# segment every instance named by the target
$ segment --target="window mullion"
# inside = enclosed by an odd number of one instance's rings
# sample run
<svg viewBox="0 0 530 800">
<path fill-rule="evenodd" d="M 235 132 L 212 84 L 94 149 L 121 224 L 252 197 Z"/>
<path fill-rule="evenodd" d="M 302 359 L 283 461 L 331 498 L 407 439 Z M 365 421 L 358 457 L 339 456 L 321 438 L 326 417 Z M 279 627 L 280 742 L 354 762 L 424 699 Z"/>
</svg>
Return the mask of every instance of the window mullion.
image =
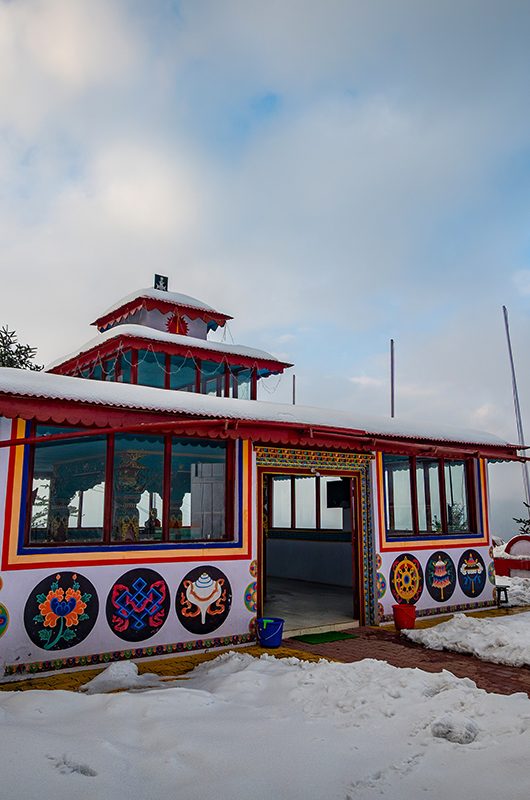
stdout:
<svg viewBox="0 0 530 800">
<path fill-rule="evenodd" d="M 441 515 L 442 531 L 444 533 L 448 533 L 447 507 L 445 485 L 445 461 L 443 458 L 438 461 L 439 476 L 440 496 Z"/>
<path fill-rule="evenodd" d="M 411 456 L 409 459 L 410 470 L 411 492 L 412 518 L 412 525 L 414 534 L 418 536 L 419 530 L 418 499 L 416 468 L 416 456 Z"/>
<path fill-rule="evenodd" d="M 316 530 L 321 530 L 321 479 L 318 474 L 315 478 L 315 495 L 316 509 L 315 516 Z"/>
<path fill-rule="evenodd" d="M 113 494 L 114 456 L 114 434 L 109 434 L 107 438 L 105 485 L 104 512 L 104 521 L 103 540 L 104 544 L 109 545 L 111 538 L 112 516 Z"/>
</svg>

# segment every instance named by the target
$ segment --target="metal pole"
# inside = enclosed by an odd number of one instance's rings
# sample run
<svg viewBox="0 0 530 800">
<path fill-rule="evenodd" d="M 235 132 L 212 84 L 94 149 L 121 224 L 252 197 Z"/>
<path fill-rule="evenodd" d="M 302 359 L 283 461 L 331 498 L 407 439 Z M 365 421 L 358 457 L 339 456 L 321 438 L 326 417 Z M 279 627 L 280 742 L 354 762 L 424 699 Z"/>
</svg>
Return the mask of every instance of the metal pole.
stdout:
<svg viewBox="0 0 530 800">
<path fill-rule="evenodd" d="M 395 414 L 395 364 L 394 345 L 394 341 L 392 338 L 390 341 L 390 367 L 391 399 L 391 418 L 394 418 Z"/>
<path fill-rule="evenodd" d="M 513 395 L 518 438 L 520 447 L 525 447 L 522 419 L 520 407 L 514 362 L 510 334 L 507 308 L 503 305 L 503 311 L 505 327 L 509 356 L 512 379 L 512 391 Z M 530 505 L 530 483 L 527 462 L 522 462 L 523 480 L 524 489 L 526 498 L 526 502 Z"/>
<path fill-rule="evenodd" d="M 296 403 L 296 376 L 294 373 L 292 376 L 292 404 L 295 405 Z"/>
</svg>

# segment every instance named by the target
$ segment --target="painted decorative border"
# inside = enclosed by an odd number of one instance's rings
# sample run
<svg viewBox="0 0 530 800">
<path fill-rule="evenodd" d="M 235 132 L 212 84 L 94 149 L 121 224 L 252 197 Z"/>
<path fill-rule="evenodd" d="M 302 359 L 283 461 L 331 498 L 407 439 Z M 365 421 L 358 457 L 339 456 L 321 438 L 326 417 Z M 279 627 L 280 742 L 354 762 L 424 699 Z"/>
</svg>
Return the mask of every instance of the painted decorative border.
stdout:
<svg viewBox="0 0 530 800">
<path fill-rule="evenodd" d="M 257 467 L 297 469 L 318 469 L 360 473 L 361 482 L 362 558 L 360 579 L 363 585 L 364 608 L 361 607 L 361 624 L 372 625 L 377 623 L 377 603 L 375 581 L 373 522 L 370 469 L 374 458 L 373 454 L 366 454 L 271 447 L 256 445 L 254 449 Z"/>
<path fill-rule="evenodd" d="M 356 471 L 363 468 L 375 457 L 371 454 L 359 454 L 355 453 L 297 449 L 293 448 L 280 448 L 255 445 L 254 450 L 256 457 L 256 464 L 260 467 L 268 467 L 309 468 L 313 467 L 317 468 L 341 471 L 345 470 Z"/>
<path fill-rule="evenodd" d="M 126 649 L 118 651 L 37 662 L 5 665 L 4 672 L 4 677 L 33 675 L 68 668 L 103 665 L 116 661 L 185 653 L 200 650 L 211 649 L 254 642 L 256 638 L 255 633 L 246 633 L 244 634 L 212 638 L 208 638 L 165 645 Z"/>
<path fill-rule="evenodd" d="M 473 603 L 466 603 L 444 606 L 440 606 L 423 609 L 416 609 L 416 617 L 428 617 L 460 612 L 465 611 L 471 611 L 475 609 L 482 609 L 496 605 L 495 600 L 486 600 Z M 391 613 L 380 617 L 380 622 L 393 622 L 393 616 Z"/>
<path fill-rule="evenodd" d="M 167 544 L 110 546 L 80 547 L 30 548 L 24 547 L 24 532 L 26 521 L 26 505 L 30 449 L 27 444 L 10 448 L 7 480 L 4 522 L 4 538 L 2 556 L 2 570 L 45 568 L 56 569 L 60 567 L 71 566 L 80 567 L 94 565 L 168 563 L 168 562 L 240 560 L 251 557 L 252 462 L 252 443 L 248 440 L 240 440 L 236 443 L 235 502 L 234 522 L 238 539 L 232 543 L 186 545 L 172 546 Z M 11 422 L 10 438 L 22 438 L 27 435 L 29 423 L 21 419 L 16 419 Z"/>
<path fill-rule="evenodd" d="M 428 538 L 424 536 L 409 537 L 401 539 L 387 537 L 385 518 L 385 503 L 383 465 L 383 453 L 378 452 L 376 456 L 377 490 L 378 506 L 379 537 L 380 552 L 401 552 L 405 550 L 413 551 L 472 547 L 474 548 L 489 544 L 489 527 L 487 493 L 487 482 L 486 459 L 476 459 L 476 494 L 479 532 L 465 537 L 452 537 L 447 535 L 438 537 L 435 535 Z"/>
</svg>

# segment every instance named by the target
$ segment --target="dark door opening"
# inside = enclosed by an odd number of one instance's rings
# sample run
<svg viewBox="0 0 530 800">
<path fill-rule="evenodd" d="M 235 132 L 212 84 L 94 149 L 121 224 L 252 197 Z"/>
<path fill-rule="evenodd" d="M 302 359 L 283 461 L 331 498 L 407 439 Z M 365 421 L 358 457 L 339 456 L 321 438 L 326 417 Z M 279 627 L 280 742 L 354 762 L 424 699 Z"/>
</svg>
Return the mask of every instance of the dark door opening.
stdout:
<svg viewBox="0 0 530 800">
<path fill-rule="evenodd" d="M 358 477 L 314 472 L 276 472 L 262 473 L 261 614 L 285 618 L 285 631 L 329 630 L 351 627 L 359 617 L 358 544 Z"/>
</svg>

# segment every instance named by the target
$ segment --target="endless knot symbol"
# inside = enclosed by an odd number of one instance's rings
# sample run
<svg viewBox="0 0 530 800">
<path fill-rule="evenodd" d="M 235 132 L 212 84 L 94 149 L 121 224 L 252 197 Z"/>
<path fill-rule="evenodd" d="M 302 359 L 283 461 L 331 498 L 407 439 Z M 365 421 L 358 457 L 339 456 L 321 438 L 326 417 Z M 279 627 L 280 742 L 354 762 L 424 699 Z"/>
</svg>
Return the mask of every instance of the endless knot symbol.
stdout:
<svg viewBox="0 0 530 800">
<path fill-rule="evenodd" d="M 143 578 L 138 577 L 131 586 L 133 593 L 127 588 L 113 600 L 115 606 L 118 610 L 118 615 L 130 622 L 132 628 L 137 631 L 142 630 L 148 623 L 148 619 L 163 610 L 162 605 L 165 599 L 165 591 L 163 595 L 153 584 L 151 585 L 146 593 L 147 582 Z"/>
</svg>

